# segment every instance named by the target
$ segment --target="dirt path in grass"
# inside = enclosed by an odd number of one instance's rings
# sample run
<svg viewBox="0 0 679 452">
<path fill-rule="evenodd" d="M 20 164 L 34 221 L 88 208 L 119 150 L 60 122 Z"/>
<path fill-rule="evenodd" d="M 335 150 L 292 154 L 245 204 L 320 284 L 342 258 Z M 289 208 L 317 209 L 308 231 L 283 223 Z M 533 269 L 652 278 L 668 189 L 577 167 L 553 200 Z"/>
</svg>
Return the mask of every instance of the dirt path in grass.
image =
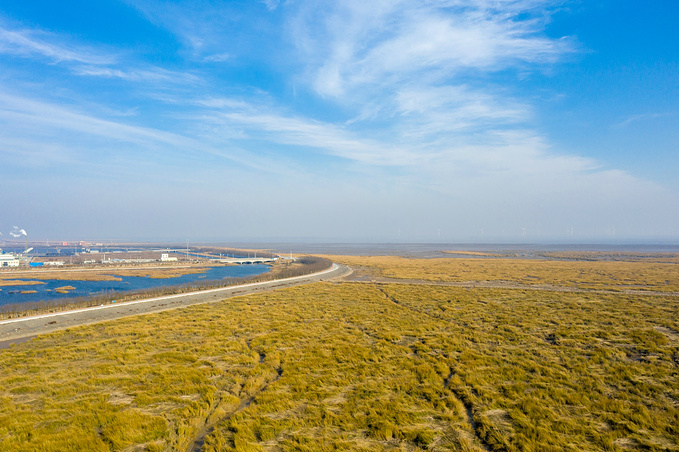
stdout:
<svg viewBox="0 0 679 452">
<path fill-rule="evenodd" d="M 41 334 L 87 324 L 97 323 L 129 316 L 163 311 L 198 304 L 221 301 L 226 298 L 321 281 L 331 280 L 345 276 L 351 273 L 352 269 L 346 266 L 334 264 L 331 268 L 317 273 L 289 278 L 193 292 L 152 298 L 148 299 L 106 305 L 0 321 L 0 349 L 9 347 L 13 343 L 19 343 Z"/>
</svg>

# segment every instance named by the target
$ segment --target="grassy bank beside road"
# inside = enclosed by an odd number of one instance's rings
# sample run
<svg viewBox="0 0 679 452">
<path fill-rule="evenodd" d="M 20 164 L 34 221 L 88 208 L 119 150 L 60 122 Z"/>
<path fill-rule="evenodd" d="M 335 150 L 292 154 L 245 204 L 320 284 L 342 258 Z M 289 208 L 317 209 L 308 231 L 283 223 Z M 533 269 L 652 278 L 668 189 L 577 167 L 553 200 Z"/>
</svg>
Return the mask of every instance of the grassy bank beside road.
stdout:
<svg viewBox="0 0 679 452">
<path fill-rule="evenodd" d="M 193 445 L 202 450 L 443 450 L 574 451 L 679 450 L 679 319 L 676 296 L 554 292 L 525 289 L 470 289 L 433 284 L 384 284 L 343 282 L 319 283 L 68 330 L 46 335 L 0 352 L 0 450 L 186 450 Z M 441 261 L 421 260 L 413 262 L 429 271 Z"/>
</svg>

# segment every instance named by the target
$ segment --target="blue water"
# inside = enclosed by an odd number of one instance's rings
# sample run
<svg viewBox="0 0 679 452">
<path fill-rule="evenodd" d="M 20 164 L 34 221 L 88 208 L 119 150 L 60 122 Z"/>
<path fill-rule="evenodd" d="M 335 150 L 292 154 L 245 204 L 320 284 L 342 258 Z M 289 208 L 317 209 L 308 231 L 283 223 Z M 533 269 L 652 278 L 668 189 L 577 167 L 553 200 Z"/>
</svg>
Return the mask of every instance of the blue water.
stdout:
<svg viewBox="0 0 679 452">
<path fill-rule="evenodd" d="M 211 267 L 203 273 L 185 275 L 180 277 L 156 279 L 147 277 L 117 276 L 122 281 L 88 281 L 66 280 L 41 280 L 46 284 L 9 286 L 0 287 L 0 306 L 13 303 L 62 300 L 77 297 L 89 296 L 110 293 L 115 293 L 181 285 L 204 281 L 216 281 L 229 278 L 240 278 L 258 275 L 269 271 L 269 266 L 260 264 L 252 265 L 228 266 Z M 76 288 L 67 294 L 56 293 L 55 289 L 64 286 L 72 286 Z M 37 290 L 35 294 L 20 294 L 20 290 Z M 18 278 L 16 280 L 32 280 Z"/>
</svg>

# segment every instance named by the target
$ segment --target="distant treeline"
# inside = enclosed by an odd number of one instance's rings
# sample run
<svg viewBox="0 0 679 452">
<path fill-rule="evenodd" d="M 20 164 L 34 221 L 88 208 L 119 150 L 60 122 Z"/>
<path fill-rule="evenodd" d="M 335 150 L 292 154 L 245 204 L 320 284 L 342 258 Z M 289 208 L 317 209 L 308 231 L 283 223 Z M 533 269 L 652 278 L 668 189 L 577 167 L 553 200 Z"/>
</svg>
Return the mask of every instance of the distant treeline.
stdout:
<svg viewBox="0 0 679 452">
<path fill-rule="evenodd" d="M 332 261 L 328 259 L 314 256 L 304 256 L 293 262 L 278 262 L 274 264 L 269 272 L 249 277 L 239 278 L 232 277 L 219 280 L 202 280 L 181 285 L 169 286 L 126 292 L 117 292 L 113 291 L 90 296 L 70 298 L 67 299 L 7 304 L 0 307 L 0 319 L 7 319 L 30 316 L 115 303 L 125 302 L 168 295 L 188 293 L 203 290 L 226 287 L 235 285 L 268 281 L 306 275 L 324 270 L 332 266 Z"/>
</svg>

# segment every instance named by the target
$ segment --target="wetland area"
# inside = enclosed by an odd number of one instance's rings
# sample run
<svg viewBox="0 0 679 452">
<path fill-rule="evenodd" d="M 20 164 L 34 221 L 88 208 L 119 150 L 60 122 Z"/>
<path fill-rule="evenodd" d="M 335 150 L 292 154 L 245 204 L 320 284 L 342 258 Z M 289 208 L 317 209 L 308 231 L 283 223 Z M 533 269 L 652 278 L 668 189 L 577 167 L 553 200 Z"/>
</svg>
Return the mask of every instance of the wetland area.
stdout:
<svg viewBox="0 0 679 452">
<path fill-rule="evenodd" d="M 553 250 L 536 256 L 521 253 L 497 257 L 498 252 L 452 249 L 420 256 L 334 254 L 325 258 L 353 269 L 352 274 L 326 281 L 235 296 L 186 307 L 64 329 L 38 336 L 0 351 L 0 450 L 196 451 L 378 450 L 393 451 L 678 451 L 679 442 L 679 254 L 650 251 Z"/>
<path fill-rule="evenodd" d="M 270 267 L 261 263 L 253 265 L 198 267 L 185 268 L 169 267 L 148 269 L 138 268 L 122 270 L 113 268 L 109 270 L 103 269 L 91 272 L 96 274 L 96 280 L 88 280 L 88 275 L 84 275 L 82 271 L 63 271 L 59 273 L 51 272 L 55 279 L 45 279 L 45 271 L 0 273 L 0 305 L 29 302 L 62 300 L 68 298 L 120 293 L 188 284 L 205 281 L 217 281 L 229 278 L 245 278 L 268 272 Z"/>
</svg>

